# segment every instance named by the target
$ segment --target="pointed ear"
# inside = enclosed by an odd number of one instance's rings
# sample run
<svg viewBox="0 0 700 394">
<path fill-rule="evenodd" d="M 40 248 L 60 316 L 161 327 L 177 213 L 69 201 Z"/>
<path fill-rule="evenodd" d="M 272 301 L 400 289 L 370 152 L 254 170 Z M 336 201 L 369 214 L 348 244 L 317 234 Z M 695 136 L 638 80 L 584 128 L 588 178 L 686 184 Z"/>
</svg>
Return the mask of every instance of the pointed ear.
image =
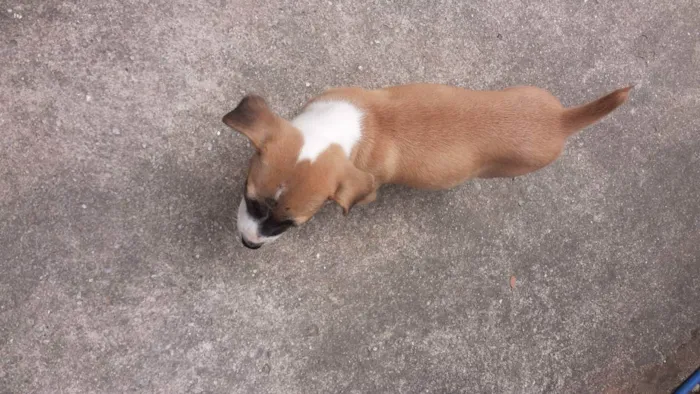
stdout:
<svg viewBox="0 0 700 394">
<path fill-rule="evenodd" d="M 347 216 L 354 205 L 361 202 L 366 203 L 373 201 L 376 196 L 376 188 L 373 175 L 358 169 L 350 162 L 348 161 L 343 173 L 340 178 L 336 191 L 332 198 L 335 202 L 341 206 L 343 210 L 343 214 Z"/>
<path fill-rule="evenodd" d="M 276 115 L 272 112 L 263 98 L 256 95 L 248 95 L 242 99 L 236 108 L 224 116 L 222 120 L 226 125 L 248 137 L 252 144 L 259 150 L 265 142 L 274 127 L 274 123 L 276 120 Z"/>
</svg>

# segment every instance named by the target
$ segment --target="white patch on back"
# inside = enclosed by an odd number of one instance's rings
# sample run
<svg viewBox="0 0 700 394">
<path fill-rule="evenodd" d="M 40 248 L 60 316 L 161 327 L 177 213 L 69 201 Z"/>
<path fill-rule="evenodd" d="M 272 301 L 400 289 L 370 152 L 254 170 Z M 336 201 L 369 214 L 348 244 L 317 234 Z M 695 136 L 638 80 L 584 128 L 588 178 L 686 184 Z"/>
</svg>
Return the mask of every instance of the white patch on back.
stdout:
<svg viewBox="0 0 700 394">
<path fill-rule="evenodd" d="M 299 114 L 291 123 L 300 130 L 303 137 L 303 144 L 296 161 L 310 160 L 312 162 L 321 154 L 333 144 L 338 144 L 349 158 L 355 144 L 359 141 L 362 135 L 362 122 L 363 114 L 356 106 L 344 101 L 318 101 L 310 104 L 303 113 Z"/>
</svg>

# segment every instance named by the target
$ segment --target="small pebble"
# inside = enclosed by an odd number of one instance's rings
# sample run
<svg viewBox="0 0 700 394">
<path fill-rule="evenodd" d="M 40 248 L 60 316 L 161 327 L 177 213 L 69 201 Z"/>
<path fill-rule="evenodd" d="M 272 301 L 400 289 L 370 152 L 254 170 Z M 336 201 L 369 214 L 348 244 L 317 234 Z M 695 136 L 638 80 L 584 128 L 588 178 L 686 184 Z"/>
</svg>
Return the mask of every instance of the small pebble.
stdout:
<svg viewBox="0 0 700 394">
<path fill-rule="evenodd" d="M 81 207 L 82 209 L 86 209 L 87 208 L 86 204 L 82 204 Z"/>
<path fill-rule="evenodd" d="M 207 144 L 207 148 L 210 152 L 213 148 L 212 144 Z"/>
<path fill-rule="evenodd" d="M 119 128 L 114 127 L 113 129 L 112 127 L 112 134 L 116 135 L 120 135 L 121 133 Z"/>
<path fill-rule="evenodd" d="M 217 131 L 216 135 L 217 134 L 218 137 L 221 133 L 220 131 Z"/>
<path fill-rule="evenodd" d="M 196 254 L 195 258 L 198 259 L 200 258 L 200 255 L 198 254 Z"/>
<path fill-rule="evenodd" d="M 86 95 L 85 98 L 86 101 L 89 102 L 93 99 L 92 98 L 90 95 Z"/>
<path fill-rule="evenodd" d="M 311 85 L 311 83 L 310 82 L 306 82 L 305 85 L 306 87 L 310 87 Z"/>
<path fill-rule="evenodd" d="M 142 142 L 142 146 L 141 144 L 142 148 L 144 148 L 144 150 L 147 146 L 147 144 L 143 143 Z"/>
<path fill-rule="evenodd" d="M 320 253 L 317 253 L 316 256 L 317 259 L 320 258 Z"/>
<path fill-rule="evenodd" d="M 363 70 L 363 66 L 359 65 L 361 66 L 358 66 L 358 70 L 362 71 Z"/>
</svg>

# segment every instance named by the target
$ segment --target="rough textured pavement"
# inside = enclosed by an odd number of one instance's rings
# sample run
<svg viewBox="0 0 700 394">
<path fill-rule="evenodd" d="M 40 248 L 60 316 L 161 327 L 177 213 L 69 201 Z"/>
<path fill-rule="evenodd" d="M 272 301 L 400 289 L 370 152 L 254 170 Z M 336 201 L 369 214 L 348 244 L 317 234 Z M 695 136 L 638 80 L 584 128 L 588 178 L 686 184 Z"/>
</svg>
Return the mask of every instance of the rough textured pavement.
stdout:
<svg viewBox="0 0 700 394">
<path fill-rule="evenodd" d="M 2 0 L 0 20 L 0 393 L 142 392 L 281 393 L 458 392 L 475 393 L 668 392 L 700 364 L 700 290 L 700 1 L 556 0 L 546 2 L 374 1 L 271 2 L 253 1 L 110 1 Z M 357 209 L 346 219 L 330 204 L 311 222 L 259 251 L 244 250 L 236 236 L 234 219 L 250 148 L 219 121 L 247 91 L 265 95 L 278 112 L 288 117 L 307 99 L 327 86 L 348 85 L 376 86 L 419 81 L 441 82 L 479 89 L 496 89 L 519 83 L 547 87 L 567 105 L 579 104 L 629 83 L 637 84 L 629 103 L 599 124 L 571 139 L 562 158 L 549 168 L 521 178 L 472 182 L 446 192 L 424 192 L 387 187 L 376 204 Z M 518 278 L 514 290 L 508 285 L 511 274 Z"/>
</svg>

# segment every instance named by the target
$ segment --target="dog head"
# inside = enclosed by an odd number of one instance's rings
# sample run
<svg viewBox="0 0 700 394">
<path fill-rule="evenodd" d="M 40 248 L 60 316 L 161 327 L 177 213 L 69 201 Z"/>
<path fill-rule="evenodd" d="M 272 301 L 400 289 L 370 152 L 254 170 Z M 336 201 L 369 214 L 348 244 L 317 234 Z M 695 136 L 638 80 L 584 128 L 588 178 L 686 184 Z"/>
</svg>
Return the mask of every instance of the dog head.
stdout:
<svg viewBox="0 0 700 394">
<path fill-rule="evenodd" d="M 254 249 L 274 240 L 291 227 L 301 225 L 310 219 L 327 200 L 338 202 L 346 216 L 353 205 L 363 199 L 374 190 L 374 177 L 356 168 L 350 160 L 349 155 L 340 144 L 329 144 L 310 159 L 301 154 L 304 146 L 315 141 L 305 141 L 305 136 L 294 124 L 276 115 L 260 96 L 247 96 L 230 112 L 223 117 L 224 123 L 247 137 L 256 149 L 250 161 L 243 199 L 239 204 L 237 225 L 244 245 Z"/>
</svg>

